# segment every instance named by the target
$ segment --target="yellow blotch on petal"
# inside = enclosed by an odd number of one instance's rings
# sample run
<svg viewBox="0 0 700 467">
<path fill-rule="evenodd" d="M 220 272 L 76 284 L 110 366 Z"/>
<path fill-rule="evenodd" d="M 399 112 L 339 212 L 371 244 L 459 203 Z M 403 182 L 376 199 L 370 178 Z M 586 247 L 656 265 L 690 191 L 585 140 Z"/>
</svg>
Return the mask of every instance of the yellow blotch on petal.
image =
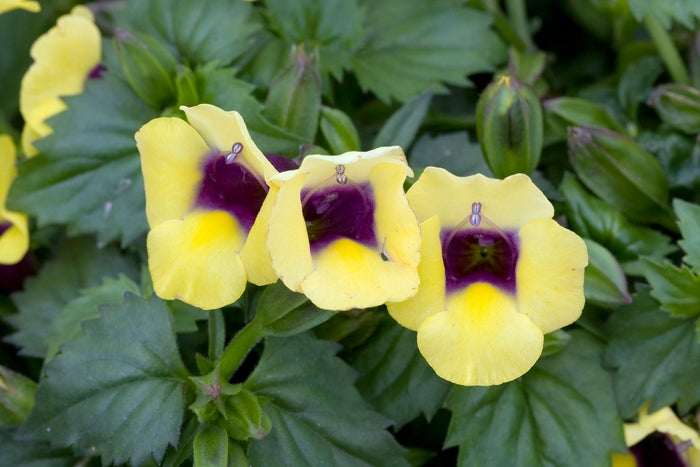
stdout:
<svg viewBox="0 0 700 467">
<path fill-rule="evenodd" d="M 37 1 L 15 0 L 0 0 L 0 14 L 16 9 L 23 9 L 32 12 L 40 12 L 40 5 Z"/>
<path fill-rule="evenodd" d="M 476 283 L 448 297 L 446 310 L 428 317 L 418 328 L 418 347 L 427 362 L 441 378 L 460 385 L 495 385 L 510 381 L 526 373 L 535 363 L 541 354 L 543 346 L 543 333 L 529 318 L 518 312 L 514 299 L 506 293 L 487 283 Z"/>
<path fill-rule="evenodd" d="M 199 184 L 202 178 L 202 167 L 204 159 L 210 150 L 206 143 L 195 129 L 179 118 L 157 118 L 145 124 L 135 135 L 137 146 L 140 154 L 146 198 L 146 215 L 151 227 L 167 220 L 180 218 L 190 211 L 195 201 Z"/>
<path fill-rule="evenodd" d="M 27 218 L 25 214 L 7 210 L 5 205 L 10 186 L 16 175 L 15 163 L 16 159 L 16 148 L 11 138 L 7 135 L 0 135 L 0 227 L 2 231 L 0 235 L 0 264 L 15 264 L 23 258 L 29 247 L 29 234 Z"/>
<path fill-rule="evenodd" d="M 538 219 L 528 223 L 519 231 L 520 251 L 516 270 L 517 286 L 517 300 L 520 311 L 530 317 L 545 334 L 572 323 L 580 316 L 585 300 L 583 290 L 584 270 L 588 262 L 588 256 L 585 244 L 578 235 L 562 227 L 551 219 Z"/>
<path fill-rule="evenodd" d="M 174 219 L 159 224 L 150 230 L 147 240 L 149 267 L 153 281 L 154 290 L 158 296 L 166 300 L 178 299 L 203 309 L 216 309 L 232 303 L 239 298 L 245 288 L 247 280 L 246 271 L 238 253 L 244 241 L 244 233 L 228 213 L 221 211 L 197 211 L 182 219 Z"/>
<path fill-rule="evenodd" d="M 20 91 L 20 110 L 25 122 L 22 140 L 24 152 L 28 156 L 34 156 L 37 152 L 33 145 L 34 140 L 47 136 L 53 131 L 44 121 L 50 117 L 65 110 L 66 106 L 60 97 L 78 94 L 83 91 L 85 82 L 90 72 L 99 64 L 101 57 L 101 42 L 100 33 L 93 21 L 92 15 L 88 9 L 82 6 L 75 6 L 71 13 L 60 17 L 55 26 L 37 39 L 30 50 L 30 54 L 34 61 L 22 79 Z"/>
<path fill-rule="evenodd" d="M 428 317 L 445 309 L 445 270 L 442 258 L 442 248 L 440 238 L 440 224 L 437 216 L 433 216 L 420 224 L 421 230 L 421 250 L 422 254 L 417 268 L 420 280 L 420 286 L 416 295 L 402 302 L 387 302 L 388 313 L 401 325 L 412 330 L 417 330 L 422 322 Z"/>
</svg>

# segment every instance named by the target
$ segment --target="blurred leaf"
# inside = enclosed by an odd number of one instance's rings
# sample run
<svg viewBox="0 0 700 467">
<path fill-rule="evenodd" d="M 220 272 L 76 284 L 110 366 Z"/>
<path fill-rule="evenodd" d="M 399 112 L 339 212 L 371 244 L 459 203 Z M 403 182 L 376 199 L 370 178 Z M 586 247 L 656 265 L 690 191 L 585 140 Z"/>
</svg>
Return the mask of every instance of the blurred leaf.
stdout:
<svg viewBox="0 0 700 467">
<path fill-rule="evenodd" d="M 669 125 L 674 129 L 685 133 L 689 135 L 696 136 L 700 131 L 700 91 L 689 85 L 674 83 L 668 83 L 655 87 L 646 103 L 654 108 L 661 119 L 665 124 Z"/>
<path fill-rule="evenodd" d="M 642 132 L 637 139 L 637 143 L 655 156 L 666 174 L 671 189 L 692 190 L 700 185 L 700 146 L 689 137 L 676 133 Z"/>
<path fill-rule="evenodd" d="M 584 292 L 586 300 L 595 304 L 613 308 L 626 303 L 630 303 L 632 299 L 628 291 L 626 276 L 613 255 L 603 246 L 589 239 L 584 239 L 588 250 L 589 263 L 585 270 Z"/>
<path fill-rule="evenodd" d="M 50 441 L 53 446 L 72 447 L 78 452 L 94 448 L 105 464 L 130 462 L 135 465 L 141 464 L 152 457 L 160 461 L 166 448 L 177 443 L 183 418 L 185 401 L 186 370 L 180 360 L 169 310 L 163 301 L 154 297 L 150 301 L 128 294 L 122 304 L 104 306 L 98 319 L 84 323 L 84 335 L 65 345 L 61 353 L 45 366 L 45 373 L 36 392 L 36 404 L 20 433 L 20 439 Z"/>
<path fill-rule="evenodd" d="M 356 128 L 353 122 L 347 114 L 338 109 L 322 105 L 321 110 L 320 128 L 324 138 L 327 142 L 332 153 L 335 154 L 341 154 L 345 152 L 361 150 L 360 139 Z"/>
<path fill-rule="evenodd" d="M 651 287 L 650 295 L 660 302 L 660 309 L 667 311 L 674 317 L 691 317 L 700 314 L 700 278 L 685 266 L 677 267 L 667 261 L 660 263 L 643 257 L 642 264 L 645 275 Z"/>
<path fill-rule="evenodd" d="M 369 90 L 385 102 L 394 99 L 404 102 L 427 90 L 444 90 L 444 84 L 467 85 L 466 75 L 493 70 L 506 59 L 506 48 L 497 34 L 490 29 L 492 20 L 489 15 L 457 4 L 449 0 L 421 0 L 410 2 L 399 0 L 376 1 L 362 0 L 361 4 L 366 10 L 366 34 L 360 47 L 350 59 L 350 67 L 356 75 L 363 90 Z"/>
<path fill-rule="evenodd" d="M 645 15 L 651 15 L 661 22 L 665 29 L 670 29 L 673 21 L 677 21 L 687 28 L 692 29 L 694 26 L 694 21 L 700 19 L 700 3 L 693 0 L 679 0 L 672 2 L 665 0 L 628 0 L 629 9 L 637 20 L 641 21 Z"/>
<path fill-rule="evenodd" d="M 26 442 L 15 439 L 16 427 L 0 426 L 0 452 L 2 452 L 2 461 L 4 465 L 11 466 L 34 467 L 74 467 L 78 464 L 78 460 L 72 457 L 70 450 L 64 450 L 52 449 L 48 442 Z"/>
<path fill-rule="evenodd" d="M 657 56 L 645 56 L 634 62 L 627 67 L 620 78 L 617 90 L 618 99 L 628 118 L 636 122 L 637 111 L 639 104 L 646 100 L 651 91 L 651 88 L 663 71 L 663 67 L 660 60 Z"/>
<path fill-rule="evenodd" d="M 399 326 L 391 318 L 385 318 L 372 335 L 351 357 L 351 365 L 360 373 L 356 386 L 365 399 L 381 412 L 393 421 L 397 430 L 421 414 L 429 421 L 442 405 L 450 387 L 449 383 L 439 378 L 428 365 L 418 351 L 416 343 L 416 333 Z"/>
<path fill-rule="evenodd" d="M 546 114 L 548 114 L 550 121 L 562 134 L 566 134 L 566 128 L 569 126 L 593 126 L 610 129 L 620 132 L 624 132 L 624 128 L 610 113 L 606 108 L 595 102 L 580 98 L 568 97 L 559 97 L 545 102 L 543 108 Z"/>
<path fill-rule="evenodd" d="M 455 387 L 448 397 L 447 406 L 453 413 L 445 445 L 459 447 L 458 461 L 460 465 L 542 466 L 547 465 L 570 466 L 609 466 L 611 450 L 625 450 L 621 419 L 617 413 L 612 384 L 612 375 L 602 368 L 600 360 L 604 346 L 582 330 L 571 331 L 572 342 L 560 352 L 542 359 L 527 374 L 515 381 L 497 386 L 483 387 Z"/>
<path fill-rule="evenodd" d="M 560 188 L 568 206 L 567 219 L 577 233 L 585 237 L 592 239 L 612 252 L 618 260 L 623 263 L 623 268 L 629 273 L 641 274 L 641 270 L 637 264 L 638 256 L 643 255 L 655 258 L 662 258 L 676 250 L 669 237 L 654 229 L 634 225 L 619 212 L 602 200 L 587 192 L 571 173 L 566 173 Z"/>
<path fill-rule="evenodd" d="M 700 274 L 700 205 L 689 203 L 680 199 L 675 199 L 673 205 L 674 209 L 678 218 L 678 224 L 683 238 L 678 243 L 686 254 L 683 258 L 684 262 L 692 267 L 695 273 Z"/>
<path fill-rule="evenodd" d="M 115 21 L 121 27 L 145 33 L 159 39 L 179 53 L 182 61 L 199 64 L 215 61 L 223 65 L 227 65 L 246 52 L 253 44 L 253 35 L 261 26 L 251 18 L 252 6 L 249 2 L 222 0 L 210 0 L 206 2 L 183 2 L 176 0 L 154 0 L 148 1 L 130 0 L 113 8 L 116 17 Z"/>
<path fill-rule="evenodd" d="M 7 425 L 18 425 L 23 423 L 34 404 L 34 395 L 37 384 L 32 380 L 22 374 L 0 365 L 0 426 Z"/>
<path fill-rule="evenodd" d="M 698 318 L 679 319 L 659 310 L 659 304 L 644 290 L 636 294 L 632 304 L 615 311 L 607 325 L 610 340 L 605 357 L 606 362 L 616 369 L 615 378 L 615 390 L 622 417 L 629 419 L 636 417 L 639 410 L 647 401 L 652 401 L 647 411 L 651 413 L 665 406 L 678 404 L 679 413 L 685 413 L 700 402 L 700 387 L 697 383 L 697 376 L 700 372 L 700 342 L 696 328 Z"/>
<path fill-rule="evenodd" d="M 121 255 L 118 249 L 112 247 L 98 248 L 92 238 L 69 239 L 58 245 L 56 258 L 42 265 L 38 276 L 30 278 L 26 281 L 24 291 L 13 294 L 11 298 L 20 313 L 7 316 L 5 320 L 18 330 L 5 339 L 21 349 L 20 354 L 41 358 L 45 357 L 47 350 L 46 340 L 49 335 L 51 323 L 67 304 L 78 297 L 81 289 L 98 286 L 104 277 L 115 277 L 121 274 L 131 277 L 138 277 L 138 268 L 129 258 Z"/>
<path fill-rule="evenodd" d="M 559 329 L 552 332 L 545 334 L 544 337 L 542 357 L 546 357 L 554 354 L 565 348 L 571 340 L 571 335 L 562 329 Z"/>
<path fill-rule="evenodd" d="M 435 137 L 425 134 L 416 142 L 411 151 L 409 157 L 410 165 L 414 168 L 423 168 L 429 166 L 436 166 L 444 168 L 456 175 L 463 176 L 479 173 L 489 176 L 493 176 L 484 159 L 479 144 L 471 141 L 468 132 L 456 132 L 458 133 L 441 134 Z"/>
<path fill-rule="evenodd" d="M 334 355 L 338 348 L 335 344 L 315 339 L 308 335 L 299 335 L 283 339 L 268 338 L 259 364 L 245 383 L 246 388 L 267 399 L 262 408 L 272 419 L 272 430 L 264 439 L 251 441 L 248 452 L 250 465 L 369 465 L 384 466 L 409 465 L 402 459 L 402 449 L 385 429 L 389 421 L 377 413 L 370 410 L 353 385 L 354 371 Z"/>
<path fill-rule="evenodd" d="M 397 145 L 405 149 L 409 147 L 415 138 L 424 119 L 431 101 L 432 93 L 425 93 L 416 97 L 402 106 L 395 112 L 391 116 L 382 127 L 372 143 L 372 147 L 376 147 Z"/>
<path fill-rule="evenodd" d="M 66 224 L 70 236 L 94 232 L 102 244 L 120 239 L 122 245 L 128 245 L 147 230 L 143 184 L 139 156 L 134 140 L 134 133 L 147 121 L 157 116 L 154 110 L 136 96 L 127 84 L 111 72 L 105 71 L 100 79 L 88 80 L 85 93 L 64 98 L 69 109 L 48 120 L 55 132 L 36 143 L 40 154 L 19 164 L 19 177 L 13 183 L 8 202 L 15 209 L 37 217 L 39 226 L 50 224 Z"/>
</svg>

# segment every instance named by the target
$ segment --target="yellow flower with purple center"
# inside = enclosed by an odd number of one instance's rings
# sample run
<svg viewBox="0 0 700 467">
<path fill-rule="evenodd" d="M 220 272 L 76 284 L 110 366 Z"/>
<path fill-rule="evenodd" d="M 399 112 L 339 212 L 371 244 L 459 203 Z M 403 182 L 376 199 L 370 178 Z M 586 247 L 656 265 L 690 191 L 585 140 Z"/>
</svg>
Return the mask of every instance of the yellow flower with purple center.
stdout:
<svg viewBox="0 0 700 467">
<path fill-rule="evenodd" d="M 38 151 L 33 145 L 34 141 L 49 135 L 53 130 L 44 122 L 50 117 L 63 111 L 67 108 L 61 97 L 78 94 L 83 91 L 85 81 L 89 78 L 98 77 L 102 69 L 100 64 L 101 54 L 101 39 L 99 30 L 95 25 L 91 11 L 83 6 L 77 6 L 72 9 L 71 13 L 58 18 L 56 26 L 38 38 L 31 47 L 30 54 L 34 61 L 23 77 L 20 90 L 20 110 L 25 122 L 22 137 L 22 146 L 26 155 L 30 157 L 36 155 Z"/>
<path fill-rule="evenodd" d="M 16 154 L 16 148 L 9 135 L 0 135 L 0 265 L 10 265 L 19 262 L 25 255 L 29 246 L 29 233 L 26 215 L 8 210 L 5 205 L 6 198 L 11 184 L 17 173 L 15 168 Z"/>
<path fill-rule="evenodd" d="M 195 107 L 182 107 L 189 122 L 176 118 L 157 118 L 144 125 L 135 135 L 141 158 L 146 198 L 146 215 L 151 228 L 147 240 L 148 262 L 156 294 L 165 299 L 178 299 L 204 309 L 214 309 L 233 303 L 244 291 L 247 281 L 262 285 L 274 282 L 277 278 L 271 267 L 265 244 L 267 226 L 259 212 L 268 213 L 269 209 L 265 202 L 269 188 L 265 180 L 278 172 L 253 142 L 240 115 L 236 112 L 227 112 L 208 104 L 202 104 Z"/>
<path fill-rule="evenodd" d="M 367 152 L 350 152 L 337 156 L 310 155 L 304 158 L 299 169 L 280 173 L 269 180 L 272 205 L 269 220 L 269 234 L 267 243 L 274 270 L 289 289 L 303 293 L 316 305 L 323 309 L 343 310 L 381 305 L 388 300 L 403 300 L 415 294 L 418 286 L 417 266 L 419 259 L 420 233 L 419 225 L 408 203 L 403 187 L 406 176 L 413 174 L 400 147 L 383 147 Z"/>
<path fill-rule="evenodd" d="M 419 290 L 415 296 L 403 302 L 386 304 L 390 313 L 401 325 L 417 331 L 418 347 L 425 359 L 441 378 L 462 385 L 493 385 L 513 380 L 528 371 L 542 354 L 543 335 L 571 323 L 579 317 L 584 304 L 583 285 L 584 269 L 587 264 L 587 250 L 582 239 L 553 221 L 554 207 L 526 175 L 516 174 L 503 180 L 491 179 L 479 174 L 466 177 L 457 177 L 442 169 L 428 167 L 406 195 L 421 224 L 422 235 Z"/>
<path fill-rule="evenodd" d="M 40 6 L 37 1 L 15 0 L 0 0 L 0 14 L 16 9 L 23 9 L 32 12 L 40 12 Z"/>
</svg>

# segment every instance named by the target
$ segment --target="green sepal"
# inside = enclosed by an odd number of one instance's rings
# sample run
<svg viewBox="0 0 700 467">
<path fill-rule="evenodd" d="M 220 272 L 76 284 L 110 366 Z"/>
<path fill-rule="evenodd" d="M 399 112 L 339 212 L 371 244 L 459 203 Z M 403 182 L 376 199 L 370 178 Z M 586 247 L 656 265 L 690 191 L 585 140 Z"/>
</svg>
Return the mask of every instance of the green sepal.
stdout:
<svg viewBox="0 0 700 467">
<path fill-rule="evenodd" d="M 540 102 L 531 87 L 520 82 L 512 76 L 502 75 L 488 86 L 479 98 L 476 113 L 476 125 L 478 138 L 486 161 L 496 177 L 503 178 L 516 173 L 532 174 L 539 162 L 543 143 L 543 120 Z"/>
<path fill-rule="evenodd" d="M 615 308 L 621 305 L 630 303 L 632 299 L 629 293 L 625 274 L 615 257 L 603 246 L 589 239 L 584 239 L 588 251 L 589 263 L 585 269 L 584 288 L 584 293 L 587 301 L 599 306 Z"/>
<path fill-rule="evenodd" d="M 175 100 L 176 93 L 175 78 L 177 65 L 177 61 L 165 46 L 156 39 L 145 34 L 139 33 L 132 33 L 122 30 L 117 30 L 114 39 L 114 45 L 123 73 L 134 92 L 153 108 L 160 109 Z"/>
<path fill-rule="evenodd" d="M 293 49 L 288 66 L 280 72 L 273 82 L 265 102 L 264 115 L 273 123 L 293 133 L 302 137 L 309 142 L 313 142 L 317 130 L 321 105 L 321 82 L 315 54 L 306 52 L 302 45 Z"/>
<path fill-rule="evenodd" d="M 570 160 L 577 174 L 588 188 L 632 219 L 647 223 L 659 224 L 674 230 L 676 228 L 669 204 L 669 190 L 666 176 L 656 159 L 632 140 L 620 134 L 603 128 L 574 126 L 568 129 L 568 144 Z"/>
<path fill-rule="evenodd" d="M 190 380 L 194 385 L 196 395 L 196 399 L 189 407 L 197 416 L 200 423 L 212 423 L 218 420 L 226 417 L 227 411 L 225 400 L 229 397 L 234 396 L 241 391 L 241 384 L 231 384 L 226 379 L 222 378 L 219 371 L 219 367 L 215 367 L 213 371 L 201 376 L 190 376 Z"/>
<path fill-rule="evenodd" d="M 340 154 L 351 151 L 358 151 L 361 149 L 359 136 L 356 128 L 349 116 L 340 110 L 326 106 L 321 106 L 320 128 L 324 138 L 333 154 Z"/>
<path fill-rule="evenodd" d="M 661 120 L 678 130 L 693 135 L 700 133 L 700 91 L 691 86 L 673 83 L 659 86 L 655 88 L 646 103 L 655 109 Z"/>
<path fill-rule="evenodd" d="M 219 424 L 216 423 L 203 426 L 195 437 L 193 444 L 193 459 L 195 467 L 228 467 L 229 451 L 229 439 L 226 429 Z"/>
<path fill-rule="evenodd" d="M 33 381 L 25 376 L 1 365 L 0 366 L 0 426 L 21 424 L 26 418 L 34 404 L 34 395 L 37 384 Z"/>
<path fill-rule="evenodd" d="M 263 410 L 259 400 L 254 393 L 245 388 L 236 394 L 226 398 L 225 403 L 226 411 L 224 421 L 225 427 L 230 437 L 241 441 L 245 441 L 251 438 L 258 440 L 262 439 L 269 433 L 272 428 L 272 424 L 270 418 Z"/>
</svg>

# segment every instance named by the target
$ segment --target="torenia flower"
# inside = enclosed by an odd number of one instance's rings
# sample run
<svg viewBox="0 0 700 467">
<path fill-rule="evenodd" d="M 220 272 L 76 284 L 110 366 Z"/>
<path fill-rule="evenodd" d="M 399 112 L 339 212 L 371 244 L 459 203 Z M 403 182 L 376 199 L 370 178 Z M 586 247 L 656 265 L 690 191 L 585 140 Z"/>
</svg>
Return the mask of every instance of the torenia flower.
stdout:
<svg viewBox="0 0 700 467">
<path fill-rule="evenodd" d="M 276 277 L 271 267 L 265 246 L 266 224 L 258 220 L 258 212 L 270 210 L 264 203 L 268 190 L 265 180 L 275 174 L 276 170 L 252 141 L 241 116 L 236 112 L 227 112 L 211 105 L 204 104 L 194 107 L 181 107 L 189 122 L 176 118 L 157 118 L 144 125 L 135 136 L 141 159 L 146 197 L 146 214 L 151 229 L 147 237 L 148 260 L 156 294 L 165 299 L 178 299 L 204 309 L 214 309 L 235 302 L 244 291 L 247 280 L 259 285 L 275 282 Z"/>
<path fill-rule="evenodd" d="M 11 10 L 18 9 L 23 9 L 32 12 L 40 12 L 40 6 L 37 1 L 15 0 L 0 0 L 0 14 L 4 13 Z"/>
<path fill-rule="evenodd" d="M 11 184 L 16 175 L 15 161 L 16 157 L 16 148 L 11 138 L 7 135 L 0 135 L 0 265 L 6 265 L 15 264 L 23 258 L 28 249 L 29 241 L 27 218 L 25 214 L 10 211 L 6 209 L 5 202 Z"/>
<path fill-rule="evenodd" d="M 299 169 L 280 173 L 270 180 L 270 197 L 273 201 L 269 222 L 269 234 L 267 244 L 274 269 L 288 288 L 303 293 L 320 308 L 338 310 L 376 306 L 391 300 L 403 300 L 416 293 L 418 285 L 417 265 L 419 260 L 420 231 L 418 223 L 408 204 L 403 188 L 405 177 L 412 174 L 400 147 L 383 147 L 367 152 L 350 152 L 337 156 L 310 155 L 304 158 Z"/>
<path fill-rule="evenodd" d="M 526 175 L 516 174 L 503 180 L 491 179 L 479 174 L 467 177 L 457 177 L 442 169 L 429 166 L 407 193 L 410 204 L 421 222 L 422 235 L 419 291 L 414 297 L 404 302 L 387 304 L 390 314 L 402 325 L 417 332 L 418 349 L 440 377 L 460 385 L 495 385 L 515 379 L 530 369 L 542 353 L 544 334 L 570 324 L 578 318 L 583 306 L 583 274 L 587 261 L 587 250 L 581 238 L 553 221 L 553 206 Z"/>
<path fill-rule="evenodd" d="M 37 39 L 30 50 L 34 62 L 23 77 L 20 90 L 20 110 L 25 121 L 22 137 L 22 145 L 25 153 L 29 158 L 37 153 L 33 142 L 50 134 L 53 130 L 44 122 L 50 117 L 61 112 L 67 108 L 60 97 L 82 93 L 86 79 L 100 75 L 101 40 L 99 30 L 94 24 L 92 13 L 85 7 L 76 5 L 68 15 L 61 16 L 54 27 Z"/>
<path fill-rule="evenodd" d="M 613 467 L 630 467 L 659 465 L 683 467 L 700 467 L 700 437 L 698 432 L 681 422 L 669 407 L 665 407 L 651 414 L 647 414 L 648 404 L 640 410 L 639 419 L 636 423 L 625 424 L 624 428 L 626 444 L 630 447 L 630 454 L 613 453 Z"/>
</svg>

